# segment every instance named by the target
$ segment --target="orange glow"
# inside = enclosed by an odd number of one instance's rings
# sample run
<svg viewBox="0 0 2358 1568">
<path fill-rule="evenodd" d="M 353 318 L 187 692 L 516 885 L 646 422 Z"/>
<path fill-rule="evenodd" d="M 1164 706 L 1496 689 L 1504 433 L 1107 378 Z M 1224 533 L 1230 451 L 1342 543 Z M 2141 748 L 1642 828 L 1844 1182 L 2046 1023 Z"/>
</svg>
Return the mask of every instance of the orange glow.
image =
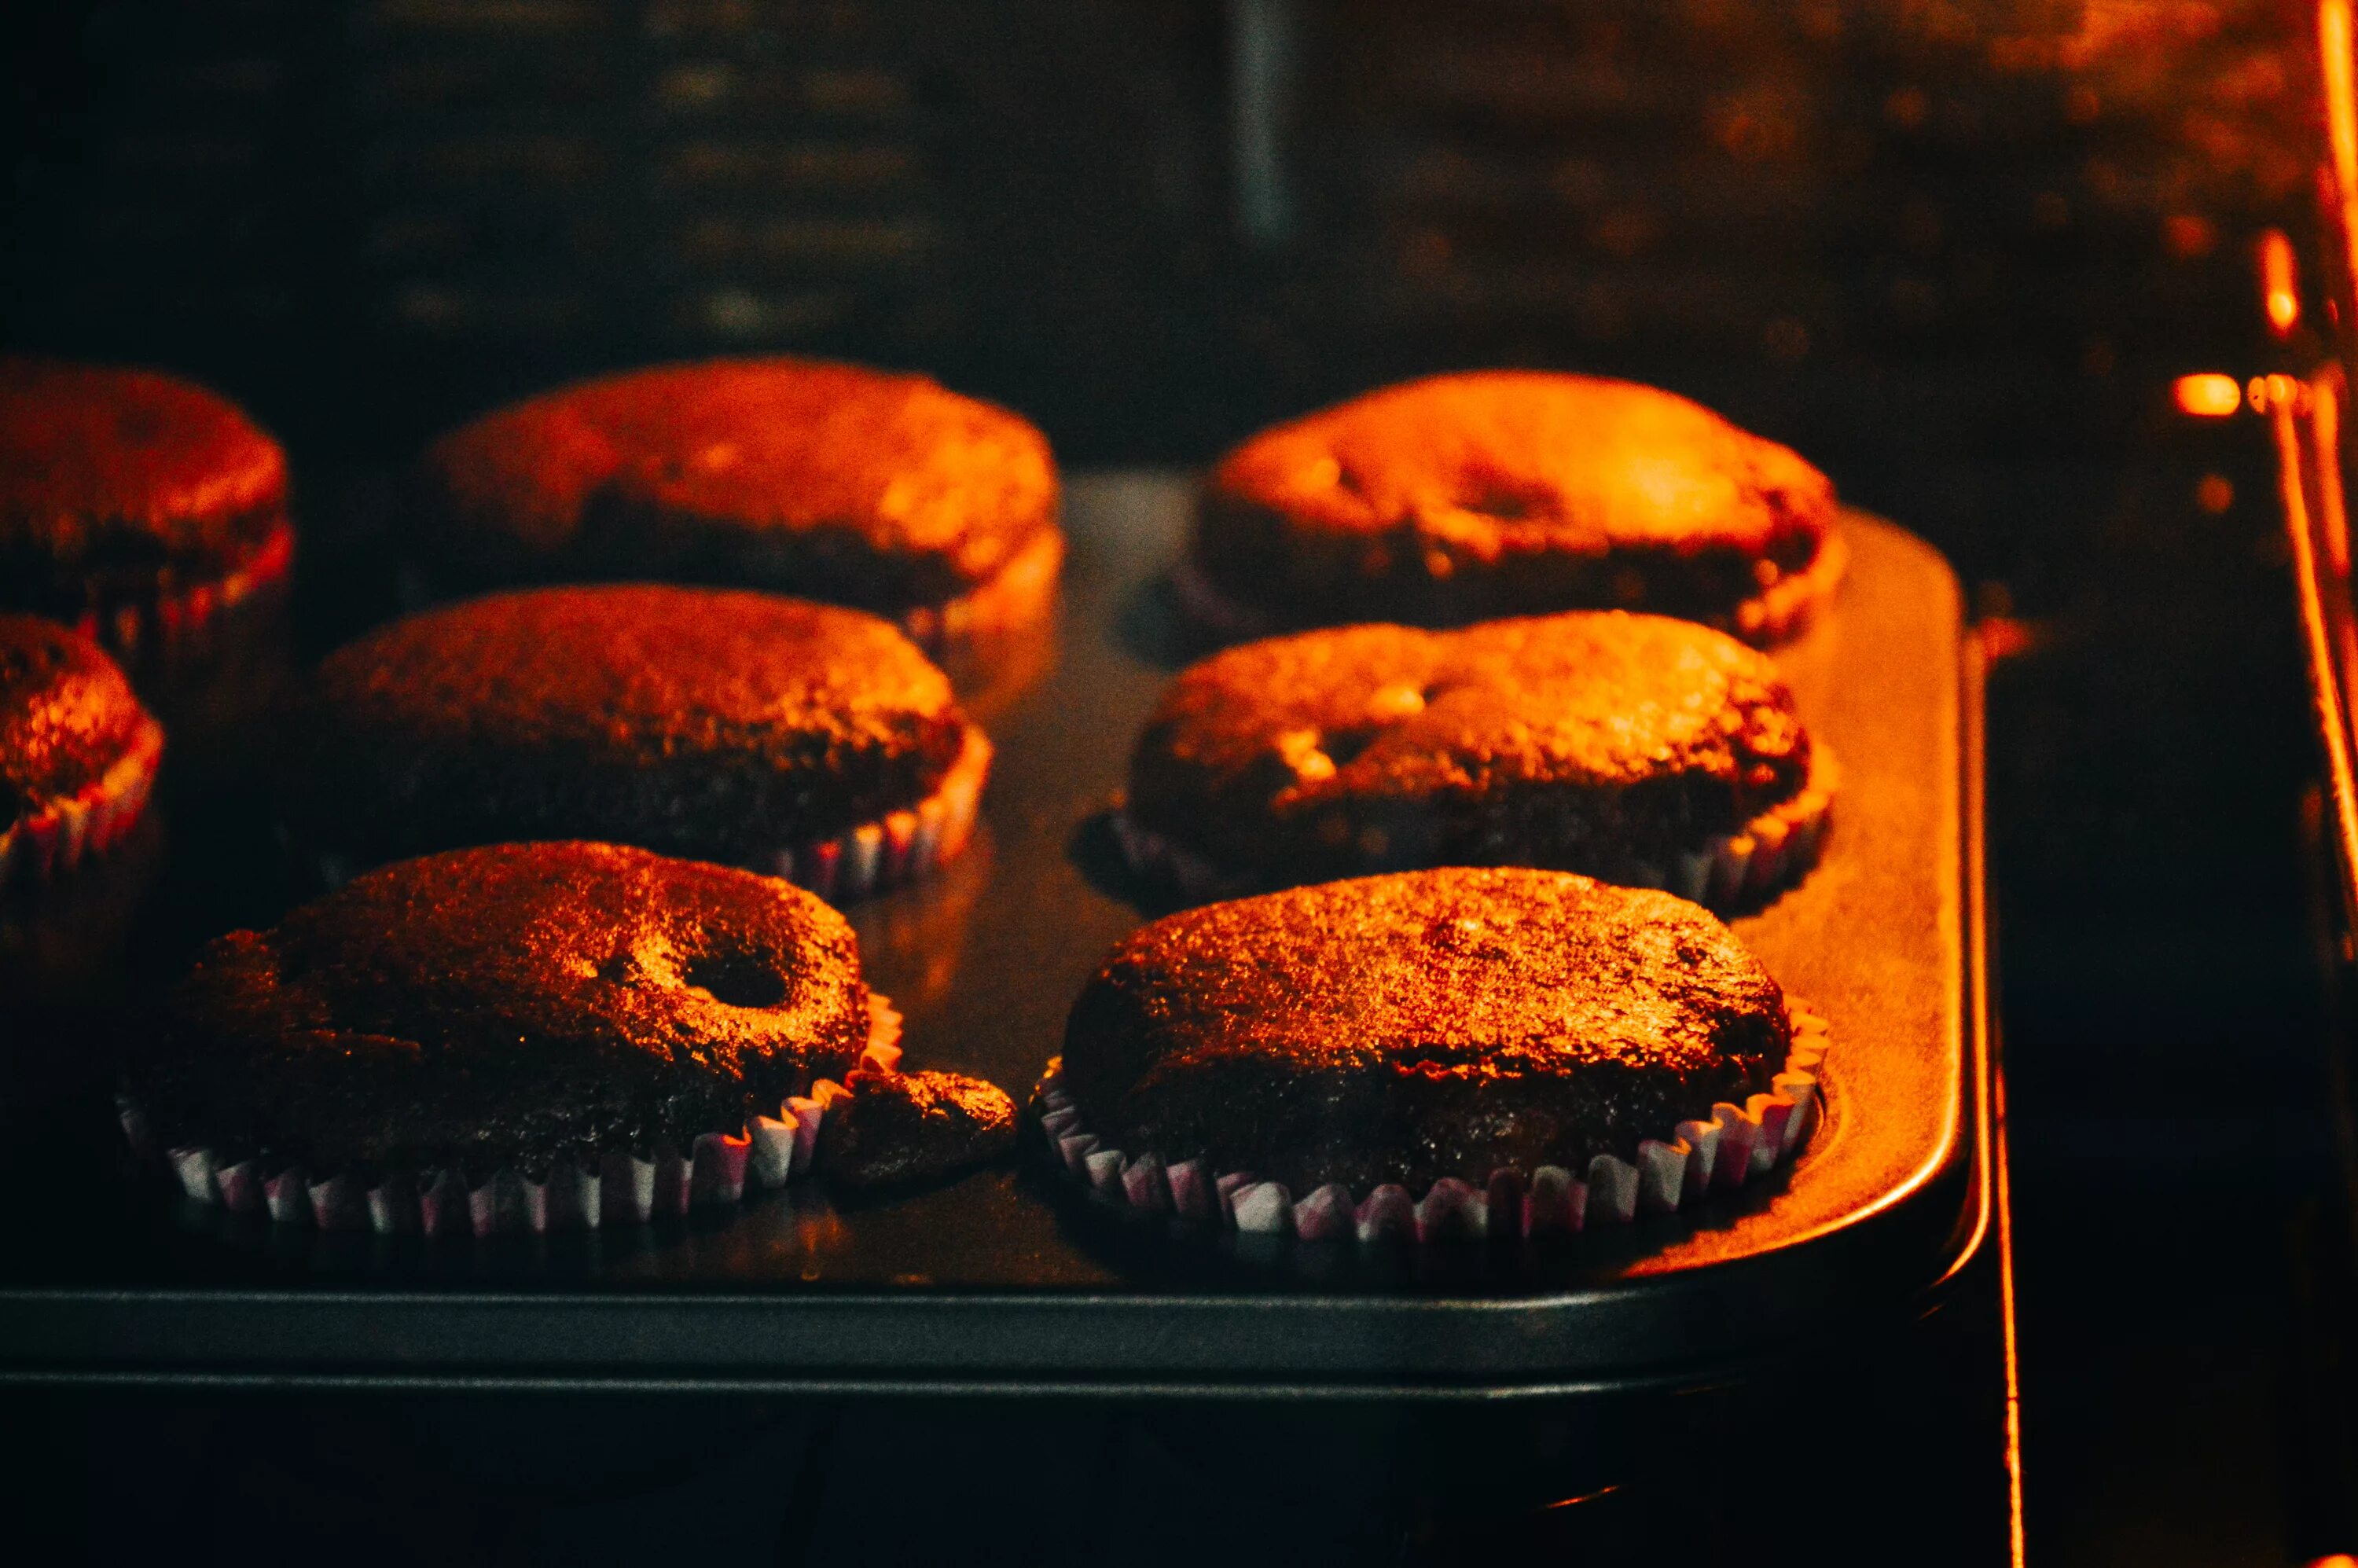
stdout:
<svg viewBox="0 0 2358 1568">
<path fill-rule="evenodd" d="M 2353 84 L 2353 21 L 2349 0 L 2319 0 L 2319 40 L 2325 90 L 2330 150 L 2349 276 L 2358 278 L 2358 84 Z"/>
<path fill-rule="evenodd" d="M 2287 236 L 2280 231 L 2271 230 L 2263 234 L 2259 254 L 2266 317 L 2275 334 L 2280 338 L 2288 336 L 2299 322 L 2300 312 L 2294 253 Z"/>
<path fill-rule="evenodd" d="M 2328 561 L 2337 576 L 2348 574 L 2351 563 L 2349 530 L 2341 469 L 2338 389 L 2333 382 L 2321 376 L 2310 388 L 2310 432 L 2319 477 L 2320 520 Z"/>
<path fill-rule="evenodd" d="M 2174 384 L 2175 402 L 2180 410 L 2187 415 L 2201 417 L 2225 417 L 2239 412 L 2244 401 L 2244 390 L 2232 376 L 2216 373 L 2201 373 L 2179 376 Z"/>
<path fill-rule="evenodd" d="M 2234 503 L 2234 492 L 2232 481 L 2223 474 L 2212 472 L 2202 475 L 2195 489 L 2196 503 L 2202 511 L 2212 515 L 2223 514 Z"/>
<path fill-rule="evenodd" d="M 2336 1553 L 2329 1556 L 2319 1558 L 2309 1564 L 2308 1568 L 2358 1568 L 2358 1558 L 2347 1553 Z"/>
</svg>

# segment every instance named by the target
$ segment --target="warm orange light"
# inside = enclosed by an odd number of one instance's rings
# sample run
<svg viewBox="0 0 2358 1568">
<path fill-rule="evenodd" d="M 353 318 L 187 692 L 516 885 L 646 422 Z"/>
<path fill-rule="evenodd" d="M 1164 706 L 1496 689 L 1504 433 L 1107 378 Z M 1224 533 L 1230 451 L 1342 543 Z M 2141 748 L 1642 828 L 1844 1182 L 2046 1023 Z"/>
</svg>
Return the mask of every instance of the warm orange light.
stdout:
<svg viewBox="0 0 2358 1568">
<path fill-rule="evenodd" d="M 2201 373 L 2179 376 L 2174 384 L 2175 401 L 2180 411 L 2190 416 L 2201 417 L 2224 417 L 2238 413 L 2244 401 L 2244 390 L 2233 376 L 2216 373 Z"/>
<path fill-rule="evenodd" d="M 2310 433 L 2318 470 L 2321 529 L 2328 561 L 2337 577 L 2347 576 L 2351 567 L 2351 546 L 2346 503 L 2342 484 L 2339 420 L 2339 392 L 2335 380 L 2320 376 L 2309 388 Z"/>
<path fill-rule="evenodd" d="M 2358 82 L 2353 80 L 2353 18 L 2349 0 L 2319 0 L 2319 38 L 2328 119 L 2329 141 L 2349 276 L 2358 277 Z"/>
<path fill-rule="evenodd" d="M 2338 1553 L 2316 1559 L 2308 1568 L 2358 1568 L 2358 1558 L 2347 1553 Z"/>
<path fill-rule="evenodd" d="M 2300 312 L 2294 254 L 2289 241 L 2281 231 L 2268 230 L 2261 239 L 2259 254 L 2266 317 L 2276 336 L 2288 337 L 2299 322 Z"/>
</svg>

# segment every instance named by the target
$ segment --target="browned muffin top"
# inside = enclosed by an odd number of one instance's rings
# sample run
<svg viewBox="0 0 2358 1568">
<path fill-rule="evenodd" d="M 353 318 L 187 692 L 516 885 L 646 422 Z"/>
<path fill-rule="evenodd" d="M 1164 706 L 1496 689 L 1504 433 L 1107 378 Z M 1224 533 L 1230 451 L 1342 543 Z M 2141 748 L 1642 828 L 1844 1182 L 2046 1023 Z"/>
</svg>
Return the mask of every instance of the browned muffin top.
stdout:
<svg viewBox="0 0 2358 1568">
<path fill-rule="evenodd" d="M 65 565 L 137 545 L 167 561 L 207 556 L 276 520 L 285 506 L 287 474 L 282 450 L 232 403 L 195 384 L 156 372 L 100 367 L 28 357 L 0 357 L 0 553 L 35 552 Z"/>
<path fill-rule="evenodd" d="M 779 357 L 655 367 L 575 384 L 499 409 L 442 438 L 426 459 L 429 503 L 454 565 L 501 579 L 572 575 L 751 583 L 895 612 L 958 597 L 1006 564 L 1055 516 L 1058 484 L 1044 437 L 1008 411 L 951 393 L 925 377 Z"/>
<path fill-rule="evenodd" d="M 1772 662 L 1727 636 L 1694 622 L 1616 612 L 1576 612 L 1433 633 L 1384 624 L 1305 633 L 1231 648 L 1184 670 L 1163 693 L 1133 752 L 1129 806 L 1133 820 L 1224 866 L 1292 879 L 1390 865 L 1515 860 L 1607 873 L 1623 869 L 1616 855 L 1662 868 L 1801 790 L 1811 743 Z"/>
<path fill-rule="evenodd" d="M 211 942 L 174 997 L 171 1037 L 135 1074 L 134 1091 L 168 1144 L 208 1143 L 230 1157 L 260 1152 L 310 1162 L 314 1170 L 461 1165 L 475 1173 L 669 1143 L 683 1151 L 701 1132 L 735 1131 L 821 1076 L 840 1076 L 857 1062 L 870 1037 L 869 999 L 851 928 L 819 899 L 773 878 L 602 844 L 559 842 L 470 849 L 387 866 L 296 910 L 269 932 L 237 931 Z"/>
<path fill-rule="evenodd" d="M 398 620 L 330 654 L 319 669 L 282 800 L 291 826 L 317 846 L 376 857 L 486 839 L 597 836 L 719 859 L 749 860 L 918 804 L 956 762 L 969 730 L 944 675 L 891 624 L 863 612 L 767 594 L 651 585 L 547 589 L 490 596 Z"/>
<path fill-rule="evenodd" d="M 90 640 L 58 623 L 32 616 L 0 614 L 0 829 L 52 798 L 73 795 L 125 755 L 138 734 L 151 720 L 116 665 Z"/>
<path fill-rule="evenodd" d="M 1790 1020 L 1779 986 L 1714 916 L 1665 892 L 1614 887 L 1565 872 L 1449 868 L 1314 885 L 1187 911 L 1146 925 L 1117 948 L 1075 1004 L 1066 1033 L 1063 1070 L 1085 1127 L 1127 1152 L 1209 1158 L 1217 1171 L 1249 1170 L 1303 1192 L 1336 1181 L 1361 1195 L 1379 1181 L 1422 1187 L 1446 1174 L 1480 1183 L 1494 1168 L 1557 1163 L 1579 1170 L 1596 1152 L 1632 1158 L 1639 1140 L 1670 1137 L 1677 1122 L 1765 1088 L 1790 1049 Z"/>
<path fill-rule="evenodd" d="M 1225 589 L 1296 620 L 1399 618 L 1435 623 L 1532 610 L 1628 607 L 1690 614 L 1722 612 L 1813 558 L 1835 511 L 1832 484 L 1790 449 L 1752 435 L 1684 397 L 1631 383 L 1543 372 L 1490 372 L 1439 376 L 1382 389 L 1267 431 L 1237 447 L 1218 466 L 1206 490 L 1196 550 L 1199 562 Z"/>
</svg>

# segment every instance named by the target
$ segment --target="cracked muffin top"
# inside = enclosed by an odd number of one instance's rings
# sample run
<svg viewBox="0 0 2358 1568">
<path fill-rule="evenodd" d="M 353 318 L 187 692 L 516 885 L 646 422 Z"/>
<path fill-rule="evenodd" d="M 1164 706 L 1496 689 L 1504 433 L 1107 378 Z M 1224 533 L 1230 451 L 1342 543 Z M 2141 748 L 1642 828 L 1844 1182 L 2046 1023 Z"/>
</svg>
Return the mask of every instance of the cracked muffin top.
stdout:
<svg viewBox="0 0 2358 1568">
<path fill-rule="evenodd" d="M 1481 1184 L 1494 1169 L 1557 1164 L 1578 1170 L 1599 1152 L 1633 1160 L 1640 1140 L 1670 1138 L 1677 1123 L 1766 1089 L 1790 1049 L 1790 1020 L 1780 987 L 1719 920 L 1667 892 L 1613 887 L 1577 875 L 1512 868 L 1448 868 L 1321 884 L 1202 907 L 1154 922 L 1117 946 L 1074 1006 L 1065 1033 L 1063 1076 L 1087 1129 L 1112 1146 L 1284 1182 L 1297 1196 L 1333 1181 L 1363 1197 L 1375 1184 L 1398 1181 L 1418 1194 L 1444 1175 Z"/>
<path fill-rule="evenodd" d="M 171 1027 L 132 1075 L 132 1089 L 166 1147 L 208 1143 L 227 1160 L 258 1152 L 308 1163 L 313 1172 L 456 1167 L 482 1175 L 509 1164 L 535 1172 L 615 1149 L 687 1148 L 699 1133 L 738 1130 L 822 1076 L 841 1077 L 870 1041 L 869 998 L 851 927 L 820 899 L 774 878 L 603 844 L 557 841 L 459 850 L 387 866 L 295 910 L 270 931 L 234 931 L 210 943 L 173 997 Z"/>
<path fill-rule="evenodd" d="M 1674 394 L 1626 382 L 1544 372 L 1487 372 L 1433 377 L 1379 390 L 1260 434 L 1228 453 L 1208 481 L 1199 508 L 1193 562 L 1219 592 L 1288 626 L 1381 619 L 1436 626 L 1556 610 L 1624 608 L 1703 619 L 1750 633 L 1743 608 L 1817 563 L 1836 510 L 1831 481 L 1800 457 Z"/>
<path fill-rule="evenodd" d="M 436 441 L 422 465 L 427 521 L 445 564 L 478 582 L 627 578 L 757 586 L 857 606 L 890 616 L 957 598 L 985 582 L 1056 521 L 1058 481 L 1044 436 L 1022 417 L 918 376 L 783 356 L 666 365 L 607 376 L 552 391 L 487 414 Z"/>
<path fill-rule="evenodd" d="M 1658 871 L 1804 788 L 1812 743 L 1771 660 L 1725 635 L 1691 622 L 1616 612 L 1576 612 L 1436 633 L 1382 623 L 1312 632 L 1232 647 L 1181 672 L 1162 696 L 1132 752 L 1127 809 L 1133 823 L 1225 869 L 1273 884 L 1421 864 L 1520 862 L 1632 881 L 1642 868 Z"/>
</svg>

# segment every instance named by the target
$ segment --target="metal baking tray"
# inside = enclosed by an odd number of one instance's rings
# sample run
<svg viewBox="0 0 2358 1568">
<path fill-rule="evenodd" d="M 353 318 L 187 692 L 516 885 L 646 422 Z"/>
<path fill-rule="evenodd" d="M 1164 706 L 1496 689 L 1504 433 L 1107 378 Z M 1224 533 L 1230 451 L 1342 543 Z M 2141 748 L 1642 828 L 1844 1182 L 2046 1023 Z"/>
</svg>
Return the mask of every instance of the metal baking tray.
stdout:
<svg viewBox="0 0 2358 1568">
<path fill-rule="evenodd" d="M 1952 574 L 1933 549 L 1887 523 L 1851 514 L 1852 571 L 1833 611 L 1780 655 L 1809 724 L 1840 753 L 1845 777 L 1828 858 L 1806 882 L 1736 926 L 1790 990 L 1833 1021 L 1826 1119 L 1789 1173 L 1683 1213 L 1557 1240 L 1427 1247 L 1249 1242 L 1100 1211 L 1033 1162 L 1015 1162 L 889 1201 L 842 1203 L 809 1184 L 666 1228 L 483 1241 L 318 1234 L 219 1214 L 129 1166 L 90 1084 L 8 1145 L 7 1190 L 27 1195 L 0 1251 L 0 1379 L 332 1386 L 824 1389 L 836 1390 L 1498 1395 L 1646 1386 L 1790 1353 L 1857 1313 L 1907 1310 L 1970 1257 L 1985 1226 L 1987 1130 L 1978 890 L 1979 692 Z M 871 978 L 906 1013 L 909 1062 L 982 1073 L 1021 1098 L 1059 1042 L 1066 1006 L 1108 946 L 1141 920 L 1102 830 L 1137 722 L 1187 646 L 1160 576 L 1178 549 L 1191 491 L 1171 472 L 1078 475 L 1066 501 L 1073 546 L 1061 623 L 1027 684 L 1003 678 L 976 700 L 1000 747 L 983 835 L 942 879 L 855 910 Z M 269 874 L 262 826 L 222 808 L 171 820 L 172 847 L 117 1026 L 210 930 L 271 918 L 290 892 Z M 94 1022 L 54 1011 L 8 1049 L 68 1061 Z"/>
</svg>

